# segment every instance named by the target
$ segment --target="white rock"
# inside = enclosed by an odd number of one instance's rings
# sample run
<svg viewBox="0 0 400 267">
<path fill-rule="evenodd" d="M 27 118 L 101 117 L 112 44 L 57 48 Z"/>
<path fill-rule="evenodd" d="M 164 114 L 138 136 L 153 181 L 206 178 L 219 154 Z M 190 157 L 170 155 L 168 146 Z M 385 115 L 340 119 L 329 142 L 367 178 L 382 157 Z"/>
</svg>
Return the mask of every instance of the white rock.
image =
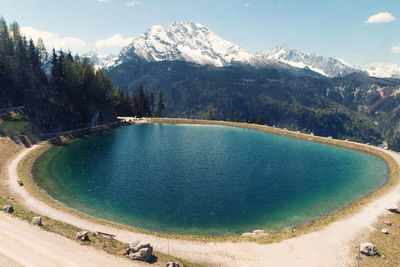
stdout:
<svg viewBox="0 0 400 267">
<path fill-rule="evenodd" d="M 388 229 L 384 228 L 381 230 L 382 233 L 387 234 L 389 233 Z"/>
<path fill-rule="evenodd" d="M 42 221 L 41 217 L 37 216 L 38 217 L 33 217 L 32 222 L 34 224 L 40 226 L 42 226 Z"/>
<path fill-rule="evenodd" d="M 377 255 L 378 251 L 376 247 L 371 243 L 365 242 L 367 243 L 361 243 L 360 246 L 360 252 L 364 255 L 369 256 L 373 256 Z"/>
<path fill-rule="evenodd" d="M 253 236 L 253 233 L 247 232 L 246 232 L 241 235 L 244 237 L 249 237 Z"/>
<path fill-rule="evenodd" d="M 134 260 L 137 260 L 149 262 L 150 261 L 152 257 L 152 253 L 153 249 L 150 245 L 150 244 L 145 242 L 135 241 L 136 242 L 132 242 L 126 250 L 126 254 L 128 254 L 128 257 Z"/>
</svg>

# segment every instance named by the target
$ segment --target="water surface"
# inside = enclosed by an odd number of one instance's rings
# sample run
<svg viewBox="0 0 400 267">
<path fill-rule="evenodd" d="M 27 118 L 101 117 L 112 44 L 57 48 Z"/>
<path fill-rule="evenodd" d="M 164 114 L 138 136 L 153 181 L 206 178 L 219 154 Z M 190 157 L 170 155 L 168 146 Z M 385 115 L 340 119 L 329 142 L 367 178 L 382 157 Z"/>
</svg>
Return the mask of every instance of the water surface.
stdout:
<svg viewBox="0 0 400 267">
<path fill-rule="evenodd" d="M 375 190 L 386 182 L 389 174 L 386 163 L 374 155 L 352 150 L 254 130 L 224 126 L 152 124 L 146 124 L 120 128 L 85 138 L 73 140 L 65 146 L 53 148 L 42 156 L 34 168 L 35 181 L 54 198 L 70 207 L 97 217 L 152 231 L 183 234 L 218 235 L 238 234 L 256 229 L 279 230 L 305 222 L 338 209 Z"/>
</svg>

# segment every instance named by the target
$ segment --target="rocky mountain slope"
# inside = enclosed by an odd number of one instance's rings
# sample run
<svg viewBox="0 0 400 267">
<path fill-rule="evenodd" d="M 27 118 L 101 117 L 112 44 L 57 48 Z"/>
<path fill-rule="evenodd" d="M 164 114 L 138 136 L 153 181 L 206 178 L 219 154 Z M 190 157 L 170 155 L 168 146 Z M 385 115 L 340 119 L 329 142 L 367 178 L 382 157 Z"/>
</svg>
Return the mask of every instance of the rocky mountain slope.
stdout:
<svg viewBox="0 0 400 267">
<path fill-rule="evenodd" d="M 341 59 L 331 58 L 325 58 L 321 56 L 317 56 L 312 53 L 306 53 L 291 49 L 283 48 L 278 46 L 270 51 L 260 51 L 256 55 L 261 63 L 266 60 L 283 62 L 295 67 L 302 68 L 306 67 L 325 76 L 331 77 L 344 76 L 351 73 L 360 71 L 360 69 L 352 66 L 348 63 Z"/>
<path fill-rule="evenodd" d="M 180 23 L 174 22 L 166 28 L 156 25 L 134 39 L 130 45 L 122 49 L 117 64 L 119 64 L 125 60 L 130 59 L 135 55 L 147 61 L 185 61 L 205 65 L 211 65 L 219 67 L 237 64 L 250 64 L 255 56 L 242 48 L 216 35 L 210 30 L 199 23 L 189 22 Z"/>
<path fill-rule="evenodd" d="M 106 68 L 106 69 L 113 66 L 117 57 L 118 56 L 110 55 L 104 55 L 99 52 L 100 51 L 94 50 L 92 51 L 90 51 L 82 55 L 83 58 L 88 58 L 93 64 L 96 69 L 101 68 Z"/>
</svg>

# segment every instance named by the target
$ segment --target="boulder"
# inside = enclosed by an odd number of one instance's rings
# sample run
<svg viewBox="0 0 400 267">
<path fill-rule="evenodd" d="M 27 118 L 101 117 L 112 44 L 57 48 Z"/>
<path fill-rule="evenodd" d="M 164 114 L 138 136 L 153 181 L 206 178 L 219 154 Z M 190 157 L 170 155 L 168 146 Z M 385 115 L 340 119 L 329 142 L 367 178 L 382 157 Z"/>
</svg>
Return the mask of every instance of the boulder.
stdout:
<svg viewBox="0 0 400 267">
<path fill-rule="evenodd" d="M 134 260 L 137 260 L 149 262 L 151 260 L 152 256 L 152 247 L 147 247 L 139 250 L 139 251 L 135 253 L 131 253 L 127 256 L 130 258 Z"/>
<path fill-rule="evenodd" d="M 253 234 L 261 234 L 266 232 L 263 230 L 255 230 L 254 229 Z"/>
<path fill-rule="evenodd" d="M 360 246 L 360 250 L 361 254 L 368 256 L 376 256 L 378 252 L 377 248 L 371 243 L 361 243 Z"/>
<path fill-rule="evenodd" d="M 380 231 L 384 234 L 388 234 L 389 233 L 388 229 L 384 228 Z"/>
<path fill-rule="evenodd" d="M 3 207 L 3 211 L 4 210 L 9 213 L 15 212 L 14 211 L 13 206 L 11 205 L 6 205 Z"/>
<path fill-rule="evenodd" d="M 168 262 L 166 265 L 166 267 L 180 267 L 179 263 L 175 262 Z"/>
<path fill-rule="evenodd" d="M 133 253 L 137 252 L 141 249 L 143 248 L 150 247 L 150 244 L 145 242 L 136 241 L 136 242 L 131 243 L 128 248 L 129 248 L 130 252 L 134 252 Z"/>
<path fill-rule="evenodd" d="M 83 232 L 79 232 L 76 234 L 76 238 L 82 241 L 89 241 L 88 232 L 86 231 L 81 231 Z"/>
<path fill-rule="evenodd" d="M 130 258 L 134 260 L 137 260 L 149 262 L 150 261 L 152 257 L 152 253 L 153 249 L 150 245 L 151 244 L 144 242 L 136 241 L 129 244 L 129 246 L 125 252 L 128 256 Z"/>
<path fill-rule="evenodd" d="M 42 221 L 41 217 L 37 216 L 38 217 L 33 217 L 32 222 L 34 225 L 42 226 Z"/>
<path fill-rule="evenodd" d="M 253 233 L 247 232 L 246 232 L 241 235 L 244 237 L 252 237 L 253 235 Z"/>
</svg>

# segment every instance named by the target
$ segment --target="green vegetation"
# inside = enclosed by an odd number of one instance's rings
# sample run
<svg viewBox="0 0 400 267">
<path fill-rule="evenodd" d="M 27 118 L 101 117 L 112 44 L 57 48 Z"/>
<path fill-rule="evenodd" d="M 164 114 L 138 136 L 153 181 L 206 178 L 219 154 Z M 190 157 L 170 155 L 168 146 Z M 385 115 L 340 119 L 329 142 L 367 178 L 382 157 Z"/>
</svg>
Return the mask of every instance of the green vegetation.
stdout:
<svg viewBox="0 0 400 267">
<path fill-rule="evenodd" d="M 30 124 L 30 123 L 26 117 L 22 114 L 18 114 L 18 115 L 10 119 L 0 119 L 0 134 L 7 135 L 19 135 L 23 134 Z"/>
<path fill-rule="evenodd" d="M 282 69 L 276 66 L 271 66 L 263 68 L 255 68 L 239 66 L 235 67 L 216 68 L 209 66 L 201 66 L 185 62 L 172 61 L 150 62 L 135 59 L 135 61 L 125 62 L 110 70 L 110 75 L 116 84 L 130 91 L 135 90 L 139 85 L 143 85 L 151 92 L 156 93 L 162 90 L 166 107 L 164 116 L 197 119 L 236 121 L 263 124 L 309 133 L 313 132 L 316 135 L 379 144 L 383 141 L 381 128 L 376 125 L 373 118 L 347 103 L 334 98 L 333 91 L 341 93 L 336 85 L 336 80 L 327 78 L 302 70 Z M 358 85 L 349 83 L 349 90 Z"/>
<path fill-rule="evenodd" d="M 111 107 L 111 97 L 114 89 L 107 74 L 102 71 L 96 71 L 88 59 L 82 59 L 77 56 L 73 57 L 70 52 L 55 51 L 49 56 L 40 38 L 35 44 L 33 40 L 27 40 L 20 32 L 19 25 L 15 22 L 8 27 L 4 19 L 0 17 L 0 107 L 25 106 L 25 112 L 38 127 L 43 132 L 61 131 L 90 126 L 103 123 L 115 121 L 116 117 Z M 17 133 L 21 132 L 28 123 L 22 118 L 14 118 L 6 123 L 2 122 L 2 130 L 6 133 L 12 132 Z"/>
<path fill-rule="evenodd" d="M 112 99 L 112 106 L 119 116 L 125 116 L 130 117 L 134 116 L 139 117 L 152 117 L 153 115 L 156 117 L 162 117 L 162 113 L 164 109 L 163 98 L 162 92 L 159 92 L 157 107 L 154 107 L 154 94 L 150 92 L 142 87 L 140 87 L 132 92 L 130 95 L 127 91 L 122 91 L 118 86 L 115 90 L 114 95 Z"/>
</svg>

